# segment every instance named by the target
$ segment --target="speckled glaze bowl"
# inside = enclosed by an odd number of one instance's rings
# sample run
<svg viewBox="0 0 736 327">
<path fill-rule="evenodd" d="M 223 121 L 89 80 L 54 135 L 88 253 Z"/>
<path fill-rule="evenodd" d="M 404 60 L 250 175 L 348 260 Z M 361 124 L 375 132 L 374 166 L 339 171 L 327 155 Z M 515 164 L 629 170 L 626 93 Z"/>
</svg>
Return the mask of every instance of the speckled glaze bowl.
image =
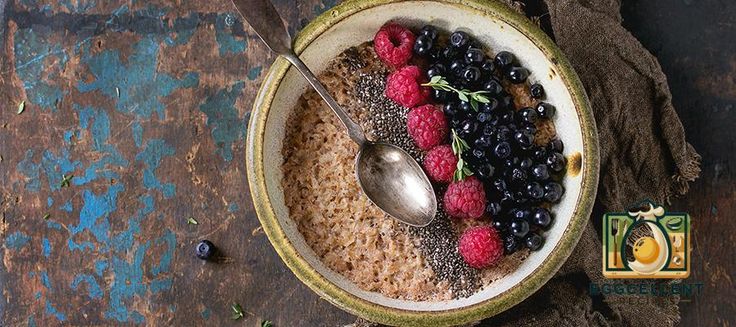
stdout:
<svg viewBox="0 0 736 327">
<path fill-rule="evenodd" d="M 566 192 L 561 202 L 553 208 L 555 222 L 546 235 L 546 244 L 538 251 L 532 253 L 515 271 L 468 298 L 439 302 L 422 302 L 391 299 L 377 293 L 364 291 L 348 280 L 325 266 L 306 243 L 289 214 L 281 185 L 282 144 L 285 133 L 285 121 L 300 95 L 307 89 L 307 82 L 281 58 L 276 60 L 265 79 L 253 107 L 247 139 L 247 171 L 255 208 L 264 230 L 277 252 L 297 277 L 321 296 L 341 308 L 369 320 L 391 325 L 437 326 L 462 324 L 498 314 L 525 299 L 546 283 L 568 257 L 579 239 L 593 206 L 597 185 L 599 164 L 598 143 L 594 119 L 581 83 L 562 53 L 545 34 L 525 18 L 498 2 L 475 0 L 436 0 L 414 1 L 380 0 L 348 0 L 319 16 L 298 35 L 294 43 L 296 51 L 315 73 L 321 72 L 330 60 L 347 48 L 371 40 L 376 31 L 386 22 L 392 20 L 417 28 L 428 22 L 449 31 L 460 28 L 469 32 L 493 52 L 508 50 L 513 52 L 521 63 L 532 72 L 531 79 L 544 85 L 548 101 L 558 108 L 554 120 L 558 133 L 565 145 L 564 155 L 568 158 L 568 172 L 563 181 Z"/>
</svg>

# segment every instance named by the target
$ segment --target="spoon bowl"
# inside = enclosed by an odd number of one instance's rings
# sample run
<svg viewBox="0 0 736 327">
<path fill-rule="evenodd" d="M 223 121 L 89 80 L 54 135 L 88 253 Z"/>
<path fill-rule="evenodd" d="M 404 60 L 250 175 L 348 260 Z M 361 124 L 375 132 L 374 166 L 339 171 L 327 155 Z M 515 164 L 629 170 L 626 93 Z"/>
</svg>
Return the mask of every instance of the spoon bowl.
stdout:
<svg viewBox="0 0 736 327">
<path fill-rule="evenodd" d="M 384 143 L 365 142 L 356 158 L 355 169 L 359 183 L 364 193 L 382 210 L 389 215 L 407 224 L 418 227 L 427 226 L 437 214 L 437 203 L 434 191 L 430 182 L 420 166 L 410 155 L 398 147 Z"/>
</svg>

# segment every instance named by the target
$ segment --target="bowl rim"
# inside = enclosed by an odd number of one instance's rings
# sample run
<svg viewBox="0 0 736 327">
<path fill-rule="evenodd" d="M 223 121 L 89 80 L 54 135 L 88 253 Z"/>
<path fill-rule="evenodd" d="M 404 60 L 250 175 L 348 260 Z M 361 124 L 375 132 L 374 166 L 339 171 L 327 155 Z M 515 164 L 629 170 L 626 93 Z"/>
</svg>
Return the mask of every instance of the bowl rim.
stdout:
<svg viewBox="0 0 736 327">
<path fill-rule="evenodd" d="M 267 191 L 263 158 L 263 146 L 266 122 L 272 102 L 277 90 L 289 67 L 289 63 L 280 56 L 276 59 L 264 79 L 254 102 L 248 128 L 246 144 L 246 167 L 248 182 L 256 213 L 266 235 L 281 259 L 298 278 L 321 297 L 349 313 L 380 323 L 390 325 L 456 325 L 479 320 L 492 316 L 509 309 L 534 293 L 550 279 L 570 255 L 578 242 L 588 221 L 596 195 L 599 171 L 599 146 L 596 125 L 586 93 L 576 73 L 561 51 L 547 35 L 529 20 L 503 3 L 493 0 L 348 0 L 332 8 L 316 18 L 301 31 L 294 40 L 294 48 L 297 54 L 301 52 L 320 35 L 340 21 L 362 10 L 389 4 L 409 1 L 441 3 L 455 5 L 491 18 L 501 20 L 516 29 L 535 44 L 553 64 L 567 88 L 579 117 L 583 140 L 583 162 L 580 194 L 576 202 L 572 217 L 559 242 L 545 260 L 520 282 L 499 295 L 465 307 L 428 312 L 399 309 L 385 306 L 360 298 L 342 289 L 323 276 L 310 265 L 289 240 L 278 221 Z"/>
</svg>

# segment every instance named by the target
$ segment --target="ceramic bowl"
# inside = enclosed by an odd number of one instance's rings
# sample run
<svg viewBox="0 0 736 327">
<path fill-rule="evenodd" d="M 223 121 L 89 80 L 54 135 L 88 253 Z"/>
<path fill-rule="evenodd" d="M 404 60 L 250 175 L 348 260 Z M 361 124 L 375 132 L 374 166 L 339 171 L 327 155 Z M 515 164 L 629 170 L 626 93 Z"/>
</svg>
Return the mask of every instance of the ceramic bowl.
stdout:
<svg viewBox="0 0 736 327">
<path fill-rule="evenodd" d="M 546 234 L 545 246 L 533 253 L 513 272 L 470 297 L 440 302 L 421 302 L 392 299 L 377 293 L 364 291 L 348 280 L 324 265 L 307 244 L 289 215 L 281 185 L 282 144 L 285 133 L 285 121 L 300 95 L 307 89 L 307 82 L 281 58 L 277 59 L 266 76 L 254 104 L 248 130 L 247 147 L 247 169 L 250 187 L 256 211 L 267 237 L 283 260 L 299 279 L 321 296 L 344 310 L 369 320 L 391 325 L 439 326 L 460 324 L 485 318 L 504 311 L 528 297 L 548 281 L 570 254 L 580 237 L 591 212 L 596 191 L 599 162 L 597 134 L 593 117 L 581 83 L 562 53 L 544 33 L 525 18 L 498 2 L 475 0 L 437 0 L 415 1 L 377 0 L 348 0 L 324 13 L 307 26 L 294 40 L 295 50 L 311 69 L 317 74 L 323 70 L 329 61 L 345 49 L 370 40 L 383 24 L 392 20 L 416 28 L 429 22 L 447 31 L 462 29 L 469 32 L 493 52 L 508 50 L 514 53 L 522 65 L 530 69 L 532 80 L 541 82 L 545 88 L 547 100 L 558 108 L 554 123 L 565 146 L 564 154 L 568 159 L 568 172 L 563 181 L 566 192 L 561 202 L 553 208 L 555 222 Z"/>
</svg>

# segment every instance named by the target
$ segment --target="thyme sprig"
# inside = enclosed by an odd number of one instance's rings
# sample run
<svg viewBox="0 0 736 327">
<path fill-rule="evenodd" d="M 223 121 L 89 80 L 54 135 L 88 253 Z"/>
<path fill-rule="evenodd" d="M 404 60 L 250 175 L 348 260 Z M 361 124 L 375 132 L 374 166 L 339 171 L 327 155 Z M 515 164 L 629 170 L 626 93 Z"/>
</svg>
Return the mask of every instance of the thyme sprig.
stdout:
<svg viewBox="0 0 736 327">
<path fill-rule="evenodd" d="M 458 157 L 458 160 L 455 172 L 453 176 L 454 181 L 459 181 L 464 179 L 465 177 L 473 175 L 472 171 L 468 168 L 465 161 L 463 160 L 462 155 L 463 152 L 470 149 L 466 141 L 458 136 L 454 129 L 452 131 L 452 143 L 451 145 L 453 153 Z"/>
<path fill-rule="evenodd" d="M 477 112 L 478 110 L 479 103 L 489 103 L 490 101 L 485 94 L 490 93 L 487 91 L 471 91 L 467 89 L 458 89 L 454 87 L 442 76 L 437 75 L 432 77 L 428 83 L 421 84 L 422 86 L 426 86 L 434 88 L 434 89 L 457 93 L 458 97 L 461 101 L 469 102 L 472 108 Z"/>
</svg>

